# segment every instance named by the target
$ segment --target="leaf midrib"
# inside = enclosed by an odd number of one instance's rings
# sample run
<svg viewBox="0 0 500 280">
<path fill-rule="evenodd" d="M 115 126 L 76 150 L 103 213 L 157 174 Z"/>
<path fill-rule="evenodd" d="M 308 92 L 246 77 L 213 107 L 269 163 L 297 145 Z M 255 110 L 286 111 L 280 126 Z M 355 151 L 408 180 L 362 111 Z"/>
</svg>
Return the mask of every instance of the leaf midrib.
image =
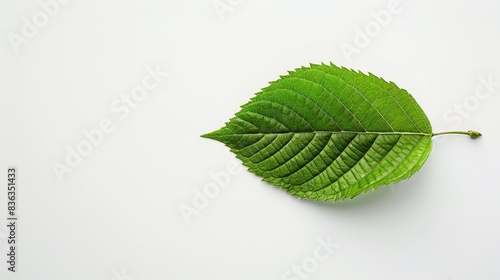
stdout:
<svg viewBox="0 0 500 280">
<path fill-rule="evenodd" d="M 219 134 L 219 136 L 230 135 L 243 135 L 241 136 L 250 135 L 264 135 L 287 134 L 315 134 L 313 133 L 322 134 L 365 134 L 388 135 L 415 135 L 428 136 L 432 136 L 432 133 L 414 132 L 378 132 L 362 131 L 364 132 L 356 131 L 310 131 L 306 132 L 267 132 L 245 133 L 235 133 Z M 211 135 L 207 135 L 205 136 L 209 136 Z"/>
</svg>

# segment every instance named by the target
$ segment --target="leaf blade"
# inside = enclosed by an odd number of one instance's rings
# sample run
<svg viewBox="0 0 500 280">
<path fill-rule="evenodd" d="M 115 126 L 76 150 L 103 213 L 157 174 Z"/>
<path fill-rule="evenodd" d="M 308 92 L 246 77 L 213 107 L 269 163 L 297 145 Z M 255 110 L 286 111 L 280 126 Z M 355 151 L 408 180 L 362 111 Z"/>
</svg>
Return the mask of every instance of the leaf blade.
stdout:
<svg viewBox="0 0 500 280">
<path fill-rule="evenodd" d="M 432 149 L 432 128 L 422 109 L 406 91 L 373 75 L 337 67 L 332 64 L 303 67 L 282 77 L 257 94 L 221 129 L 202 136 L 224 142 L 250 170 L 272 184 L 284 188 L 293 195 L 319 200 L 341 200 L 354 197 L 371 189 L 408 178 L 422 166 Z"/>
</svg>

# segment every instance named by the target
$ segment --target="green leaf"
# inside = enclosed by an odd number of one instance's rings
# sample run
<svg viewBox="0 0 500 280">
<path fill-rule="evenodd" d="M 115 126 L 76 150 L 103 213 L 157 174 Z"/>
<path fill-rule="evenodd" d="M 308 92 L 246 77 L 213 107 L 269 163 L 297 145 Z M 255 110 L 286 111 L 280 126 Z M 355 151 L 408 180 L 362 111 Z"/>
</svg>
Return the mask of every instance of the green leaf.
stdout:
<svg viewBox="0 0 500 280">
<path fill-rule="evenodd" d="M 322 64 L 299 68 L 274 82 L 253 97 L 223 128 L 201 136 L 220 141 L 227 145 L 250 170 L 272 184 L 280 187 L 300 198 L 335 201 L 354 197 L 369 190 L 408 178 L 424 164 L 432 149 L 432 130 L 430 122 L 421 108 L 407 91 L 378 77 L 335 66 Z"/>
</svg>

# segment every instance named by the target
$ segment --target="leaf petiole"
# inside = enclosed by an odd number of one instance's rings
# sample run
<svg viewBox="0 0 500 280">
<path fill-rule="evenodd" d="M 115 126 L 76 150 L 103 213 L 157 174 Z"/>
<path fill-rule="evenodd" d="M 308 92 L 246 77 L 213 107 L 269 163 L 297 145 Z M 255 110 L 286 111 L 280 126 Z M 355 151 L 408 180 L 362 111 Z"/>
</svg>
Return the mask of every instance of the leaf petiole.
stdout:
<svg viewBox="0 0 500 280">
<path fill-rule="evenodd" d="M 432 137 L 441 135 L 452 134 L 459 134 L 468 135 L 472 138 L 477 138 L 481 136 L 482 136 L 482 134 L 476 131 L 470 130 L 468 131 L 454 131 L 442 132 L 434 133 L 433 132 Z"/>
</svg>

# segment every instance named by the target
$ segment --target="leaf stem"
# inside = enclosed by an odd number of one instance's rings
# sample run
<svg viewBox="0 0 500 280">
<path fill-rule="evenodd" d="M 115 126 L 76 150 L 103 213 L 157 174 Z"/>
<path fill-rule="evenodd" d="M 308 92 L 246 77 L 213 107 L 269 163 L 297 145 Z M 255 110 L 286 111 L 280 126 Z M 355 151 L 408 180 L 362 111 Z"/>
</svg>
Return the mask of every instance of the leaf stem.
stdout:
<svg viewBox="0 0 500 280">
<path fill-rule="evenodd" d="M 472 138 L 477 138 L 481 136 L 482 136 L 482 134 L 476 131 L 470 130 L 468 131 L 454 131 L 442 132 L 434 133 L 433 132 L 432 137 L 441 135 L 452 134 L 461 134 L 470 136 Z"/>
</svg>

